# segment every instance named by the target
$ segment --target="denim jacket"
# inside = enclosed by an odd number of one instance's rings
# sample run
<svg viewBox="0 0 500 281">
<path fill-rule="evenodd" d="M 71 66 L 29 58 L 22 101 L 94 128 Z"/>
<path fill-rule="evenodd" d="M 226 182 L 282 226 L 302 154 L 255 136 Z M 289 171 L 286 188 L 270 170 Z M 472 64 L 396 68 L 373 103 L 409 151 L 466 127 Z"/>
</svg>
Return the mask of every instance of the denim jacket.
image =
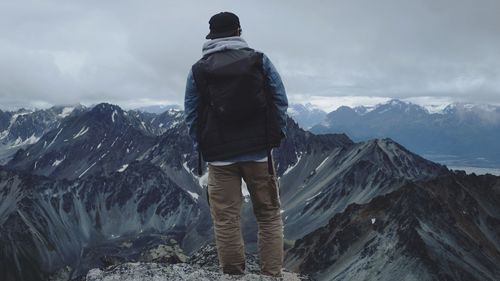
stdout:
<svg viewBox="0 0 500 281">
<path fill-rule="evenodd" d="M 269 84 L 272 94 L 272 99 L 278 112 L 278 123 L 284 135 L 285 134 L 286 118 L 286 111 L 288 106 L 288 102 L 284 86 L 280 76 L 269 58 L 264 53 L 263 58 L 263 70 Z M 197 110 L 199 101 L 199 93 L 191 70 L 190 69 L 187 79 L 184 104 L 185 116 L 185 121 L 187 125 L 189 134 L 194 142 L 194 148 L 198 149 L 197 130 L 198 114 Z M 240 36 L 233 36 L 211 40 L 206 42 L 203 47 L 203 54 L 205 55 L 217 51 L 228 49 L 237 49 L 249 47 Z M 245 161 L 263 161 L 267 160 L 266 155 L 266 150 L 237 156 L 222 162 L 218 161 L 212 163 L 221 165 Z"/>
</svg>

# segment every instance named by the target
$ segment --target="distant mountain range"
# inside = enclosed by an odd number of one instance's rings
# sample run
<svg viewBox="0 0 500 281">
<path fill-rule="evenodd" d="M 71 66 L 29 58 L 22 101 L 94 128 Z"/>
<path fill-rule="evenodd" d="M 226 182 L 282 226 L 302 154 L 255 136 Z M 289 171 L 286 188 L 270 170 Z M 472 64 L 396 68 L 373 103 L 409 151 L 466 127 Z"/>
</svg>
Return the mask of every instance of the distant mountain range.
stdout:
<svg viewBox="0 0 500 281">
<path fill-rule="evenodd" d="M 181 110 L 181 107 L 178 105 L 151 105 L 149 106 L 145 106 L 136 108 L 135 110 L 138 111 L 147 112 L 151 113 L 160 114 L 166 111 L 171 110 Z"/>
<path fill-rule="evenodd" d="M 11 152 L 0 169 L 0 280 L 46 280 L 47 275 L 66 267 L 69 274 L 66 280 L 83 277 L 90 268 L 104 267 L 111 252 L 115 260 L 136 261 L 141 250 L 174 238 L 188 255 L 213 240 L 206 196 L 206 168 L 200 178 L 195 172 L 197 159 L 180 110 L 170 109 L 158 114 L 134 110 L 125 111 L 113 104 L 101 103 L 91 107 L 58 108 L 24 113 L 1 112 L 3 147 Z M 377 279 L 388 280 L 495 280 L 500 266 L 500 177 L 467 175 L 449 171 L 446 167 L 420 157 L 390 138 L 374 139 L 356 142 L 343 133 L 317 135 L 303 129 L 289 117 L 286 130 L 287 139 L 273 153 L 281 190 L 282 211 L 287 248 L 286 267 L 311 275 L 316 280 Z M 252 205 L 246 197 L 242 213 L 243 234 L 249 250 L 255 249 L 257 227 L 252 212 Z M 31 128 L 34 114 L 52 116 L 34 133 L 20 133 Z M 18 138 L 22 146 L 13 146 Z M 33 142 L 26 142 L 33 135 Z"/>
<path fill-rule="evenodd" d="M 48 109 L 40 110 L 31 110 L 22 108 L 15 111 L 4 111 L 0 110 L 0 164 L 4 164 L 6 160 L 10 158 L 19 148 L 23 148 L 38 141 L 43 134 L 58 126 L 62 119 L 73 114 L 77 114 L 84 110 L 84 106 L 78 104 L 67 106 L 55 106 Z"/>
<path fill-rule="evenodd" d="M 358 107 L 352 108 L 343 106 L 334 111 L 329 113 L 321 123 L 312 127 L 311 131 L 317 134 L 339 132 L 345 133 L 355 141 L 362 141 L 374 138 L 389 137 L 400 143 L 409 149 L 432 160 L 454 166 L 500 167 L 500 106 L 495 106 L 460 104 L 452 104 L 439 111 L 430 111 L 423 107 L 412 103 L 398 100 L 392 100 L 388 102 L 372 107 Z"/>
<path fill-rule="evenodd" d="M 326 112 L 313 105 L 309 103 L 303 104 L 299 104 L 293 103 L 288 106 L 287 114 L 291 117 L 298 123 L 300 127 L 307 130 L 314 126 L 323 121 L 327 114 Z"/>
</svg>

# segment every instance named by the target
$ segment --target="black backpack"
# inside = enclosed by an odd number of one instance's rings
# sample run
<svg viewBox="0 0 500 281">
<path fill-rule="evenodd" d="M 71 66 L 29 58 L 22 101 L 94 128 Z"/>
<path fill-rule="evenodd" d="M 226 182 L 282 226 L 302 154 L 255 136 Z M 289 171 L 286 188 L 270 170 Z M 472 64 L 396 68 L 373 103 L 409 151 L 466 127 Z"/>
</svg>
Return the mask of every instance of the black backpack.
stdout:
<svg viewBox="0 0 500 281">
<path fill-rule="evenodd" d="M 262 69 L 262 54 L 251 49 L 240 49 L 236 50 L 228 50 L 214 53 L 202 58 L 199 63 L 193 67 L 193 74 L 202 93 L 202 99 L 222 122 L 229 123 L 236 123 L 242 125 L 253 118 L 258 114 L 264 114 L 268 103 L 266 90 L 267 82 Z"/>
<path fill-rule="evenodd" d="M 271 163 L 270 151 L 272 147 L 279 146 L 282 136 L 278 125 L 277 125 L 276 110 L 271 98 L 268 82 L 263 70 L 263 54 L 246 47 L 245 49 L 225 50 L 207 55 L 193 65 L 192 71 L 197 88 L 200 93 L 200 101 L 198 111 L 198 137 L 201 153 L 206 161 L 215 161 L 244 153 L 266 149 Z M 270 162 L 270 171 L 272 174 L 272 166 Z"/>
</svg>

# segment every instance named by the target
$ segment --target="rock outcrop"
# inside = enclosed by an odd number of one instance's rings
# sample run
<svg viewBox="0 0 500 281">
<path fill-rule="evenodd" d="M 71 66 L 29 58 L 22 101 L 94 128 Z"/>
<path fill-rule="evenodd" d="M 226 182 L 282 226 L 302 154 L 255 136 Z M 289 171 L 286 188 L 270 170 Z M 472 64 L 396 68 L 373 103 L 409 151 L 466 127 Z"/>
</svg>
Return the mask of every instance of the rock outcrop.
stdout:
<svg viewBox="0 0 500 281">
<path fill-rule="evenodd" d="M 272 281 L 276 280 L 293 281 L 304 281 L 311 280 L 306 276 L 302 276 L 285 271 L 282 278 L 275 278 L 262 275 L 259 273 L 258 260 L 256 256 L 252 255 L 247 255 L 246 259 L 247 263 L 247 274 L 239 276 L 229 275 L 219 272 L 218 267 L 216 251 L 214 245 L 206 245 L 193 255 L 186 262 L 171 264 L 173 263 L 135 262 L 125 263 L 103 269 L 91 269 L 86 276 L 86 281 L 111 281 L 115 280 L 126 281 L 130 281 L 149 280 L 154 281 L 158 280 L 181 281 L 189 281 L 193 280 L 202 281 L 217 281 L 221 280 L 242 281 Z M 183 255 L 179 251 L 174 251 L 170 254 L 177 255 Z M 162 257 L 166 260 L 170 260 L 168 253 Z"/>
</svg>

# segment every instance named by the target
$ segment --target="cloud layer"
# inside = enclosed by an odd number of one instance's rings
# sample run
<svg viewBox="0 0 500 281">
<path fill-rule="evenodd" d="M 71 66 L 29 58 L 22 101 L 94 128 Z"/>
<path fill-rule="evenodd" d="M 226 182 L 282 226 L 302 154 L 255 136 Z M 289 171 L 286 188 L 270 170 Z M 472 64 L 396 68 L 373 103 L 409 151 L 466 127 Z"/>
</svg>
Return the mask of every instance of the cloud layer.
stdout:
<svg viewBox="0 0 500 281">
<path fill-rule="evenodd" d="M 0 109 L 11 109 L 23 106 L 39 107 L 80 102 L 86 104 L 107 101 L 126 107 L 132 107 L 158 103 L 182 103 L 186 76 L 190 67 L 200 56 L 210 16 L 221 11 L 232 11 L 239 15 L 243 30 L 243 36 L 252 47 L 267 53 L 282 75 L 291 101 L 314 101 L 325 108 L 329 101 L 350 100 L 351 104 L 366 100 L 382 100 L 386 98 L 418 99 L 433 97 L 437 100 L 500 104 L 500 2 L 495 0 L 468 1 L 461 0 L 301 1 L 256 1 L 241 3 L 234 1 L 47 1 L 27 1 L 2 1 L 0 7 Z"/>
</svg>

